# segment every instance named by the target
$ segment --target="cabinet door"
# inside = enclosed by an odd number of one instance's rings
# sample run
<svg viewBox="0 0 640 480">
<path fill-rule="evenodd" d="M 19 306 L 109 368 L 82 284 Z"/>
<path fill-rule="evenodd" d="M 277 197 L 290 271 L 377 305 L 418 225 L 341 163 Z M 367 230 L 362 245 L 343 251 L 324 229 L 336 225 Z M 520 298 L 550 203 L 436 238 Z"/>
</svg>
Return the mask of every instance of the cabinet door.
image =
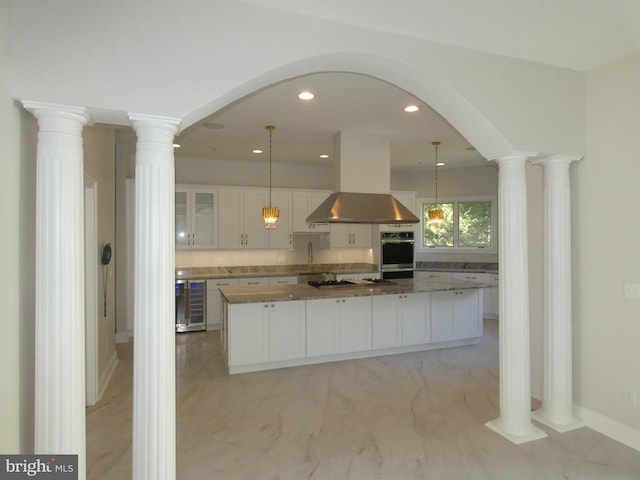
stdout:
<svg viewBox="0 0 640 480">
<path fill-rule="evenodd" d="M 306 356 L 305 301 L 291 301 L 275 302 L 270 304 L 269 335 L 269 348 L 271 361 L 285 360 L 299 358 L 303 358 Z"/>
<path fill-rule="evenodd" d="M 330 229 L 329 224 L 308 224 L 305 219 L 329 196 L 330 192 L 324 191 L 294 191 L 292 194 L 292 215 L 293 223 L 292 227 L 294 232 L 329 232 Z"/>
<path fill-rule="evenodd" d="M 189 192 L 185 189 L 178 189 L 176 186 L 175 197 L 175 202 L 174 206 L 175 210 L 175 246 L 177 249 L 188 248 L 190 242 L 189 209 L 189 201 L 188 203 Z"/>
<path fill-rule="evenodd" d="M 220 248 L 239 248 L 244 247 L 244 204 L 243 191 L 239 189 L 219 189 L 218 195 L 219 209 L 218 215 L 219 223 L 218 244 Z"/>
<path fill-rule="evenodd" d="M 258 189 L 254 190 L 246 190 L 244 193 L 244 218 L 245 248 L 268 248 L 269 232 L 264 226 L 264 221 L 262 217 L 262 208 L 268 205 L 268 191 L 265 189 Z"/>
<path fill-rule="evenodd" d="M 275 229 L 271 229 L 267 231 L 268 236 L 269 248 L 280 249 L 287 249 L 292 248 L 293 243 L 293 239 L 291 203 L 291 192 L 281 191 L 272 191 L 272 205 L 280 208 L 280 216 Z"/>
<path fill-rule="evenodd" d="M 372 247 L 372 225 L 368 224 L 350 224 L 349 227 L 349 231 L 351 242 L 350 246 L 356 248 L 368 248 Z"/>
<path fill-rule="evenodd" d="M 217 229 L 216 214 L 217 206 L 216 191 L 212 189 L 194 189 L 191 195 L 193 208 L 192 209 L 192 231 L 193 235 L 192 242 L 194 248 L 214 248 L 217 243 Z"/>
<path fill-rule="evenodd" d="M 460 290 L 455 292 L 453 311 L 454 324 L 453 335 L 455 339 L 463 339 L 477 337 L 482 335 L 482 298 L 480 289 L 470 289 L 466 290 Z"/>
<path fill-rule="evenodd" d="M 238 279 L 209 279 L 207 282 L 207 330 L 217 330 L 221 328 L 222 316 L 222 300 L 219 288 L 222 286 L 238 286 Z"/>
<path fill-rule="evenodd" d="M 269 307 L 261 303 L 228 305 L 228 342 L 229 366 L 247 365 L 266 362 L 269 360 Z"/>
<path fill-rule="evenodd" d="M 456 291 L 439 291 L 431 293 L 430 309 L 431 313 L 431 342 L 449 341 L 454 339 L 453 320 L 453 305 Z"/>
<path fill-rule="evenodd" d="M 371 338 L 371 330 L 372 310 L 371 297 L 364 296 L 362 297 L 353 297 L 338 299 L 334 299 L 340 308 L 340 352 L 345 353 L 370 350 L 372 345 Z"/>
<path fill-rule="evenodd" d="M 401 304 L 401 295 L 377 295 L 372 297 L 372 347 L 375 349 L 396 347 L 402 344 Z"/>
<path fill-rule="evenodd" d="M 402 295 L 401 307 L 402 309 L 402 345 L 415 345 L 429 343 L 431 335 L 430 326 L 430 295 L 427 293 L 411 293 Z"/>
<path fill-rule="evenodd" d="M 309 357 L 335 354 L 339 352 L 338 305 L 334 299 L 306 300 L 306 316 L 307 356 Z"/>
</svg>

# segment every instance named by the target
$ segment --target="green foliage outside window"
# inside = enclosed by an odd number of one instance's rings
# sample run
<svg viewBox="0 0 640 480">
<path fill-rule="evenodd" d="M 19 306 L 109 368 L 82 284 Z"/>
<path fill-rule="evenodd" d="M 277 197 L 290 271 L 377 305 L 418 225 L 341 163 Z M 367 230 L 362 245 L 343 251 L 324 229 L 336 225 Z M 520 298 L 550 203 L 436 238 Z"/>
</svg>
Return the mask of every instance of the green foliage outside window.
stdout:
<svg viewBox="0 0 640 480">
<path fill-rule="evenodd" d="M 428 211 L 437 206 L 433 203 L 429 204 L 423 204 L 423 215 L 425 228 L 424 231 L 424 245 L 430 247 L 454 247 L 454 203 L 438 203 L 438 207 L 443 209 L 444 219 L 441 225 L 436 228 L 429 220 Z"/>
<path fill-rule="evenodd" d="M 459 215 L 458 216 L 459 220 L 458 224 L 459 228 L 459 247 L 475 247 L 475 248 L 488 247 L 491 245 L 491 202 L 487 201 L 480 201 L 476 202 L 458 202 Z"/>
<path fill-rule="evenodd" d="M 434 226 L 429 220 L 428 211 L 435 207 L 435 203 L 422 203 L 422 209 L 424 231 L 423 246 L 434 248 L 440 247 L 451 248 L 488 248 L 492 246 L 492 206 L 491 201 L 458 201 L 437 204 L 444 212 L 444 220 L 440 226 Z"/>
</svg>

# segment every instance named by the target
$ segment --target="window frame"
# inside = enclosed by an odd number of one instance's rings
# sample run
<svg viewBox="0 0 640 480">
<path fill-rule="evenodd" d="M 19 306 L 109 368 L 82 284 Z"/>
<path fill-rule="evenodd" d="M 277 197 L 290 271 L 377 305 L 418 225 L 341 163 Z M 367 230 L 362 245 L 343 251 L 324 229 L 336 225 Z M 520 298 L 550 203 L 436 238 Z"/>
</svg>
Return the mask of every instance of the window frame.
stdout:
<svg viewBox="0 0 640 480">
<path fill-rule="evenodd" d="M 498 214 L 497 195 L 472 195 L 466 196 L 445 197 L 438 198 L 438 203 L 454 203 L 454 226 L 453 230 L 454 234 L 454 247 L 435 246 L 431 247 L 424 245 L 424 232 L 425 228 L 424 211 L 423 205 L 435 203 L 435 197 L 422 197 L 416 198 L 417 215 L 420 219 L 420 239 L 417 243 L 417 252 L 421 253 L 438 254 L 465 253 L 488 254 L 498 254 Z M 459 247 L 459 203 L 472 202 L 478 202 L 480 201 L 487 201 L 491 202 L 490 213 L 491 211 L 491 245 L 488 247 Z"/>
</svg>

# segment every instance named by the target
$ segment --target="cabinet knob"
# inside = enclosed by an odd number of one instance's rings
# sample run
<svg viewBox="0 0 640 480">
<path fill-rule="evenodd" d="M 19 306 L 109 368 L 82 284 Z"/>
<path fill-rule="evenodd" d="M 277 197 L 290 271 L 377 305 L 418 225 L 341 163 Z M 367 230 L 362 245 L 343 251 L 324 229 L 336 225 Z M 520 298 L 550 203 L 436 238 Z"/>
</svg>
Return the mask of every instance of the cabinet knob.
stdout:
<svg viewBox="0 0 640 480">
<path fill-rule="evenodd" d="M 264 304 L 264 308 L 268 308 L 270 306 L 268 304 Z"/>
</svg>

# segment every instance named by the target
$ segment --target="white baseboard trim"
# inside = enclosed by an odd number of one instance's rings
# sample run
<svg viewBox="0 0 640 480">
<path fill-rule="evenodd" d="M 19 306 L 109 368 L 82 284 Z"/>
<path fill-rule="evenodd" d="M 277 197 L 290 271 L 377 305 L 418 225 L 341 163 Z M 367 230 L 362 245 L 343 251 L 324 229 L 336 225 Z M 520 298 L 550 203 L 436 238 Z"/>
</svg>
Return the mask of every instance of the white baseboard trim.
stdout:
<svg viewBox="0 0 640 480">
<path fill-rule="evenodd" d="M 115 350 L 105 370 L 101 376 L 100 376 L 98 388 L 98 401 L 101 399 L 109 383 L 118 363 L 117 351 L 116 353 Z"/>
<path fill-rule="evenodd" d="M 628 446 L 640 452 L 640 430 L 634 428 L 615 420 L 585 408 L 577 406 L 574 409 L 577 416 L 586 422 L 586 426 L 602 434 Z"/>
<path fill-rule="evenodd" d="M 126 332 L 117 332 L 115 338 L 116 343 L 128 343 L 130 338 L 130 335 Z"/>
</svg>

